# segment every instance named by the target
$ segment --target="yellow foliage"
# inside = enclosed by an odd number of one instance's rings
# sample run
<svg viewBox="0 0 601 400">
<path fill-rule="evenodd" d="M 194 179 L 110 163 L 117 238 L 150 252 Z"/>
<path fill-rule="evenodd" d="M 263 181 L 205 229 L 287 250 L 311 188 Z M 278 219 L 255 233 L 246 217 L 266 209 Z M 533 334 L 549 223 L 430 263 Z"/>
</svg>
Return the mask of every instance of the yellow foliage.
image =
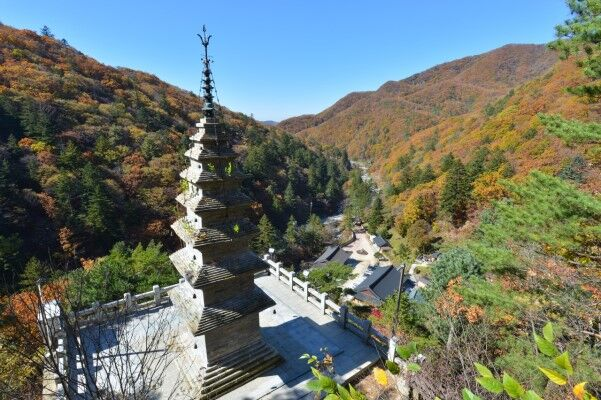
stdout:
<svg viewBox="0 0 601 400">
<path fill-rule="evenodd" d="M 486 172 L 480 176 L 474 181 L 472 194 L 478 203 L 483 204 L 488 203 L 493 200 L 507 196 L 507 190 L 498 182 L 502 177 L 500 171 Z"/>
<path fill-rule="evenodd" d="M 382 386 L 386 386 L 388 383 L 388 381 L 386 373 L 383 369 L 375 367 L 373 371 L 373 375 L 377 383 Z"/>
<path fill-rule="evenodd" d="M 582 400 L 584 396 L 585 392 L 585 388 L 586 382 L 582 382 L 574 386 L 573 390 L 573 394 L 575 395 L 578 400 Z"/>
</svg>

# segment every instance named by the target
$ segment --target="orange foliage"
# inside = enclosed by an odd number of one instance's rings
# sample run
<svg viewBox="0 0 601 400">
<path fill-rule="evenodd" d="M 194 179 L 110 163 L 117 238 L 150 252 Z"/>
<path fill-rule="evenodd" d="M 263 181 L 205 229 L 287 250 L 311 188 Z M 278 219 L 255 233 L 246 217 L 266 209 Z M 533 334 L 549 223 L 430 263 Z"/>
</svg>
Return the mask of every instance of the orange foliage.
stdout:
<svg viewBox="0 0 601 400">
<path fill-rule="evenodd" d="M 468 322 L 473 324 L 478 322 L 484 317 L 484 311 L 480 306 L 474 305 L 465 305 L 463 296 L 456 290 L 462 283 L 462 278 L 458 277 L 449 282 L 445 291 L 436 301 L 435 307 L 440 316 L 450 318 L 456 318 L 462 316 L 464 316 Z"/>
<path fill-rule="evenodd" d="M 73 233 L 70 229 L 66 227 L 59 228 L 59 242 L 64 252 L 69 254 L 74 257 L 80 244 L 73 242 Z"/>
<path fill-rule="evenodd" d="M 55 201 L 51 196 L 46 193 L 37 193 L 37 197 L 42 207 L 46 213 L 50 218 L 54 218 L 56 215 L 56 208 Z"/>
</svg>

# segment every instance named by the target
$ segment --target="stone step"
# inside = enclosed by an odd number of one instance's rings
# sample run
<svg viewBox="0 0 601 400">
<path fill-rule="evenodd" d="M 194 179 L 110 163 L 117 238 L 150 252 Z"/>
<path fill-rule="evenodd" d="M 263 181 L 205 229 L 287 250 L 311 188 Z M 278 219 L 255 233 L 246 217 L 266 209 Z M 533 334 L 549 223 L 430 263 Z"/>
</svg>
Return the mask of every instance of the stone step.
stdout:
<svg viewBox="0 0 601 400">
<path fill-rule="evenodd" d="M 227 365 L 213 365 L 206 370 L 200 394 L 200 399 L 206 399 L 215 398 L 224 393 L 232 390 L 244 384 L 266 370 L 271 368 L 281 361 L 281 357 L 269 346 L 262 341 L 252 346 L 240 352 L 230 359 L 226 359 Z"/>
</svg>

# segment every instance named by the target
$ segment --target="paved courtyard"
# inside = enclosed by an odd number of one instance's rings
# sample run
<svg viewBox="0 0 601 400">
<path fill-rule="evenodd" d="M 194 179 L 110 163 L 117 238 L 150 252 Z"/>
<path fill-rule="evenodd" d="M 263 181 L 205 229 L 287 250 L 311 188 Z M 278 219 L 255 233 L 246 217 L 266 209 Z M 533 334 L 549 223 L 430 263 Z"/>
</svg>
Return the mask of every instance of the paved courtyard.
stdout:
<svg viewBox="0 0 601 400">
<path fill-rule="evenodd" d="M 306 353 L 319 355 L 320 348 L 326 347 L 333 356 L 336 373 L 345 381 L 351 378 L 378 360 L 378 354 L 376 349 L 365 344 L 361 339 L 350 332 L 342 329 L 331 317 L 321 314 L 320 310 L 297 295 L 292 293 L 289 287 L 270 276 L 257 278 L 255 283 L 276 301 L 276 305 L 260 313 L 260 323 L 266 341 L 276 348 L 285 361 L 277 367 L 267 372 L 260 377 L 221 398 L 230 400 L 249 399 L 262 399 L 285 400 L 300 399 L 310 395 L 305 384 L 313 377 L 305 360 L 299 360 L 300 355 Z"/>
<path fill-rule="evenodd" d="M 386 266 L 391 264 L 389 261 L 383 262 L 378 261 L 374 254 L 378 252 L 369 239 L 369 233 L 356 233 L 356 239 L 351 243 L 342 249 L 352 253 L 349 260 L 354 261 L 353 273 L 353 277 L 344 283 L 342 287 L 353 289 L 367 277 L 365 274 L 369 266 Z M 356 252 L 362 249 L 368 253 L 363 255 Z"/>
<path fill-rule="evenodd" d="M 252 381 L 220 398 L 230 400 L 272 399 L 276 400 L 300 399 L 311 396 L 305 385 L 313 376 L 306 361 L 298 358 L 305 353 L 320 355 L 320 348 L 326 348 L 334 357 L 334 367 L 341 381 L 348 380 L 378 360 L 378 352 L 349 331 L 342 329 L 329 315 L 323 315 L 319 309 L 292 292 L 289 286 L 269 275 L 256 278 L 256 283 L 277 303 L 259 314 L 262 333 L 266 342 L 275 348 L 284 360 L 276 367 L 263 373 Z M 108 379 L 106 371 L 115 369 L 122 362 L 113 360 L 124 356 L 123 344 L 119 344 L 120 338 L 127 338 L 127 365 L 137 376 L 136 364 L 149 361 L 139 356 L 132 359 L 132 355 L 145 353 L 136 347 L 147 346 L 149 334 L 155 342 L 152 354 L 172 353 L 177 348 L 169 345 L 170 341 L 187 334 L 186 330 L 170 305 L 141 311 L 128 318 L 127 325 L 115 334 L 114 326 L 106 325 L 93 328 L 93 336 L 102 337 L 89 341 L 93 344 L 86 352 L 93 353 L 94 362 L 97 378 L 101 381 Z M 181 390 L 183 383 L 178 366 L 182 364 L 174 354 L 167 354 L 167 357 L 156 357 L 156 366 L 164 370 L 161 388 L 156 394 L 158 398 L 188 399 Z M 81 375 L 79 363 L 72 359 L 70 363 L 72 373 Z M 187 369 L 196 370 L 197 366 L 189 359 Z M 81 393 L 82 398 L 89 397 Z"/>
</svg>

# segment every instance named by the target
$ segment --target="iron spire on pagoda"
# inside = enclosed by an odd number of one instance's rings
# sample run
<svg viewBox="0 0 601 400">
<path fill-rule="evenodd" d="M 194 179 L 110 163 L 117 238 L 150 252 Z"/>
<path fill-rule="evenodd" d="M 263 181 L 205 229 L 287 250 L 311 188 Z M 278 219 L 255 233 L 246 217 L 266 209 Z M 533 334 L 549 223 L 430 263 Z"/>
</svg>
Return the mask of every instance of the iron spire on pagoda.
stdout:
<svg viewBox="0 0 601 400">
<path fill-rule="evenodd" d="M 202 87 L 204 103 L 202 110 L 205 117 L 210 118 L 215 118 L 215 112 L 213 100 L 213 80 L 210 65 L 211 61 L 208 55 L 208 47 L 212 35 L 207 35 L 206 26 L 203 24 L 203 34 L 197 34 L 199 37 L 204 48 L 204 55 L 203 62 L 204 66 L 203 71 L 203 85 Z"/>
<path fill-rule="evenodd" d="M 190 137 L 192 144 L 185 154 L 190 164 L 179 176 L 185 181 L 186 190 L 177 196 L 177 200 L 186 212 L 171 227 L 185 245 L 169 257 L 182 278 L 179 285 L 169 293 L 179 318 L 187 324 L 189 331 L 180 340 L 181 351 L 177 361 L 182 375 L 193 397 L 201 399 L 214 398 L 244 384 L 280 361 L 279 355 L 262 338 L 259 323 L 259 312 L 275 304 L 254 282 L 254 273 L 267 268 L 263 260 L 249 250 L 249 244 L 258 229 L 249 219 L 250 198 L 240 191 L 242 175 L 236 168 L 236 155 L 232 150 L 228 135 L 222 123 L 217 119 L 213 99 L 213 83 L 208 48 L 211 37 L 203 25 L 203 33 L 198 35 L 204 48 L 203 71 L 203 116 L 197 125 L 198 131 Z"/>
</svg>

